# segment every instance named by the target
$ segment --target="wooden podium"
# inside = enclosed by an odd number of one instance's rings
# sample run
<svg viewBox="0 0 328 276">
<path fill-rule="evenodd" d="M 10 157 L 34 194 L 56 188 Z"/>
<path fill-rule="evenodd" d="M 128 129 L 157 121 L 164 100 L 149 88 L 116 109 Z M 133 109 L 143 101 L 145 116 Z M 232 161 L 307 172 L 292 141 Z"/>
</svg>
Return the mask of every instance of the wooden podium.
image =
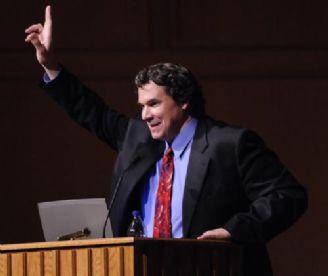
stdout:
<svg viewBox="0 0 328 276">
<path fill-rule="evenodd" d="M 194 275 L 205 276 L 209 275 L 222 276 L 240 276 L 240 247 L 231 243 L 222 241 L 201 241 L 186 239 L 158 239 L 136 238 L 111 238 L 109 239 L 103 239 L 72 241 L 50 242 L 22 244 L 0 245 L 0 276 L 126 276 L 138 275 L 147 276 L 155 276 Z"/>
</svg>

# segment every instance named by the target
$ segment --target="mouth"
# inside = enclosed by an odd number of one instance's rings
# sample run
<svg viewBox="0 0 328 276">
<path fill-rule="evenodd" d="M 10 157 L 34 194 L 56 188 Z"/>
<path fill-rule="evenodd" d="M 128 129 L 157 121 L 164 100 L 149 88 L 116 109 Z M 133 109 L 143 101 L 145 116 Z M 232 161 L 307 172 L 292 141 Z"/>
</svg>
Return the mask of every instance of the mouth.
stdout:
<svg viewBox="0 0 328 276">
<path fill-rule="evenodd" d="M 151 131 L 155 131 L 161 124 L 161 122 L 150 122 L 149 124 L 148 122 L 148 126 L 150 130 Z"/>
</svg>

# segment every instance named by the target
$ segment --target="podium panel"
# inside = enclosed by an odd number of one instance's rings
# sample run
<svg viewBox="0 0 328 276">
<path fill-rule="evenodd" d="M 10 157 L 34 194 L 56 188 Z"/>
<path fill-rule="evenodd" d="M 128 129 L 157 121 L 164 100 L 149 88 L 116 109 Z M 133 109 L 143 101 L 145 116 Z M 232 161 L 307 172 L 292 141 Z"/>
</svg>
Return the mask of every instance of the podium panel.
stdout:
<svg viewBox="0 0 328 276">
<path fill-rule="evenodd" d="M 201 241 L 185 239 L 158 239 L 136 238 L 112 238 L 106 239 L 35 243 L 4 245 L 0 245 L 0 276 L 135 276 L 154 276 L 159 275 L 164 276 L 187 275 L 240 276 L 240 248 L 228 242 L 218 241 Z"/>
</svg>

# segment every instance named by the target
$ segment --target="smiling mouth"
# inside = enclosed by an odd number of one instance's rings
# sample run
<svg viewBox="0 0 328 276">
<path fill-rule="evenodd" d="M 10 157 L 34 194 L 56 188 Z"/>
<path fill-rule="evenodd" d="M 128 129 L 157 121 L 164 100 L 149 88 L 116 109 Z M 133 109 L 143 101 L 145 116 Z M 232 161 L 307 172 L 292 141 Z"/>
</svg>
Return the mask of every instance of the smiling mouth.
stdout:
<svg viewBox="0 0 328 276">
<path fill-rule="evenodd" d="M 162 122 L 159 122 L 155 123 L 148 123 L 148 126 L 150 130 L 153 130 L 157 128 L 161 123 Z"/>
</svg>

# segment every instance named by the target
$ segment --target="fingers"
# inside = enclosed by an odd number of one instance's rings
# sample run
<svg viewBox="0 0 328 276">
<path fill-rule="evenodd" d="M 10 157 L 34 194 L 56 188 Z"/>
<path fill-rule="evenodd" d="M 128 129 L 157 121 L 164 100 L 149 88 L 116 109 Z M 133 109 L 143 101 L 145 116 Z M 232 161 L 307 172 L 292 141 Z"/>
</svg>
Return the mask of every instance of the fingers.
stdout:
<svg viewBox="0 0 328 276">
<path fill-rule="evenodd" d="M 38 23 L 39 24 L 34 24 L 30 26 L 26 29 L 25 28 L 25 33 L 30 33 L 35 32 L 39 34 L 42 32 L 43 28 L 42 24 Z"/>
<path fill-rule="evenodd" d="M 196 239 L 202 240 L 207 239 L 213 239 L 217 238 L 215 234 L 211 231 L 207 231 L 205 232 L 200 236 Z"/>
<path fill-rule="evenodd" d="M 48 70 L 58 74 L 58 64 L 53 55 L 52 49 L 52 21 L 51 6 L 47 5 L 45 9 L 45 15 L 44 24 L 36 24 L 29 26 L 25 31 L 26 35 L 25 41 L 31 43 L 35 47 L 36 51 L 36 56 L 39 63 L 44 67 L 46 71 Z"/>
<path fill-rule="evenodd" d="M 31 42 L 33 45 L 37 50 L 45 48 L 44 47 L 41 43 L 39 39 L 39 38 L 38 34 L 34 32 L 30 34 L 26 37 L 25 42 Z"/>
<path fill-rule="evenodd" d="M 52 9 L 50 5 L 48 5 L 47 7 L 46 5 L 45 12 L 45 23 L 50 24 L 52 24 Z"/>
<path fill-rule="evenodd" d="M 25 42 L 31 42 L 32 36 L 36 35 L 33 33 L 26 36 L 28 37 L 25 38 Z"/>
<path fill-rule="evenodd" d="M 204 232 L 202 235 L 197 238 L 197 239 L 201 240 L 208 239 L 229 239 L 231 236 L 231 234 L 226 230 L 222 228 L 217 228 L 219 229 L 215 229 Z"/>
<path fill-rule="evenodd" d="M 26 29 L 25 28 L 25 33 L 29 33 L 36 32 L 40 34 L 44 28 L 42 24 L 38 23 L 39 24 L 34 24 L 30 26 Z M 52 22 L 52 18 L 51 11 L 52 9 L 50 5 L 48 5 L 45 9 L 45 24 L 47 24 L 47 26 L 51 26 Z"/>
</svg>

